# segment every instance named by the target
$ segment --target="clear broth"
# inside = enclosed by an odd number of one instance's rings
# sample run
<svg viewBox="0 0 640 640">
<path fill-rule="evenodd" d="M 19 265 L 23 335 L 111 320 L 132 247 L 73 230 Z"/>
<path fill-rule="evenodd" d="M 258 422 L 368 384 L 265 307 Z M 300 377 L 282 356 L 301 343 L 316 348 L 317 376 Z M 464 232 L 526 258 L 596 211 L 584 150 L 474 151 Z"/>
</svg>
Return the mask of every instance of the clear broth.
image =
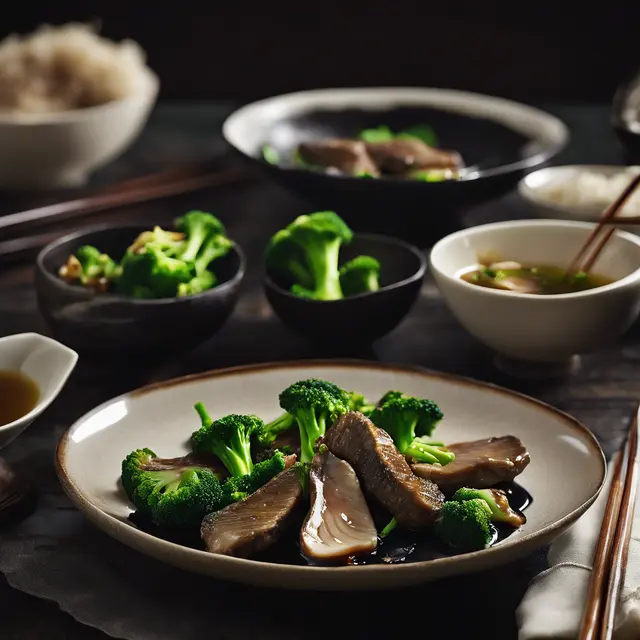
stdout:
<svg viewBox="0 0 640 640">
<path fill-rule="evenodd" d="M 0 426 L 8 424 L 22 417 L 31 411 L 36 405 L 40 396 L 40 391 L 36 383 L 29 377 L 20 371 L 0 370 Z"/>
<path fill-rule="evenodd" d="M 488 267 L 475 268 L 460 275 L 461 279 L 477 286 L 523 293 L 530 293 L 542 295 L 552 295 L 572 293 L 588 290 L 611 284 L 614 280 L 598 274 L 580 272 L 573 274 L 562 268 L 549 265 L 526 266 L 522 264 L 520 269 L 492 269 Z M 505 286 L 509 283 L 520 284 L 523 288 Z"/>
</svg>

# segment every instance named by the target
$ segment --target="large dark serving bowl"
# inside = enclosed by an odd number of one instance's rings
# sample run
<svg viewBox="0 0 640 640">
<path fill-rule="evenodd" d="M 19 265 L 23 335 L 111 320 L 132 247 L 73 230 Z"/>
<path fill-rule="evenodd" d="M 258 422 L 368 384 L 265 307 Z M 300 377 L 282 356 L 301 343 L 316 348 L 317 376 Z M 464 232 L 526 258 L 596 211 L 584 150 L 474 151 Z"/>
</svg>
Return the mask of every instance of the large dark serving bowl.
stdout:
<svg viewBox="0 0 640 640">
<path fill-rule="evenodd" d="M 306 91 L 269 98 L 242 107 L 229 116 L 222 127 L 227 143 L 247 161 L 293 192 L 306 198 L 317 208 L 335 210 L 358 231 L 378 231 L 416 240 L 416 232 L 423 239 L 438 239 L 459 225 L 456 210 L 465 205 L 476 204 L 500 195 L 512 188 L 526 171 L 539 166 L 559 152 L 569 140 L 568 128 L 555 117 L 532 107 L 499 98 L 452 90 L 411 88 L 362 88 Z M 371 179 L 328 174 L 296 167 L 292 160 L 295 149 L 303 141 L 333 137 L 355 137 L 361 129 L 386 125 L 395 130 L 425 123 L 434 129 L 441 147 L 460 151 L 467 166 L 475 167 L 464 179 L 435 183 L 384 178 Z M 261 158 L 264 144 L 273 147 L 281 158 L 278 165 L 269 164 Z"/>
<path fill-rule="evenodd" d="M 150 300 L 139 300 L 117 295 L 96 293 L 80 286 L 67 284 L 58 277 L 57 273 L 68 257 L 84 244 L 93 245 L 119 260 L 138 234 L 149 228 L 136 226 L 122 227 L 94 226 L 66 236 L 51 243 L 41 251 L 36 260 L 35 281 L 40 311 L 53 333 L 60 341 L 81 352 L 99 353 L 105 356 L 131 355 L 141 353 L 159 359 L 190 350 L 216 333 L 230 316 L 237 302 L 241 282 L 245 272 L 245 258 L 238 245 L 226 256 L 215 262 L 215 271 L 220 283 L 216 287 L 199 294 L 185 297 Z"/>
</svg>

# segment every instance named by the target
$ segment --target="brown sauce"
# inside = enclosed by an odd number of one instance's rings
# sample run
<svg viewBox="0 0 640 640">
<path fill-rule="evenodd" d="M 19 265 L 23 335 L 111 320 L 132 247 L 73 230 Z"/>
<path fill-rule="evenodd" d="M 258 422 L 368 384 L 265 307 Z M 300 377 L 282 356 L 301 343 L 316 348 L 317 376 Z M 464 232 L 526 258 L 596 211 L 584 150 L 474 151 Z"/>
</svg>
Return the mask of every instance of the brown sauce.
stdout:
<svg viewBox="0 0 640 640">
<path fill-rule="evenodd" d="M 379 539 L 377 550 L 356 558 L 351 558 L 349 564 L 355 565 L 411 563 L 458 555 L 459 552 L 441 543 L 434 535 L 427 532 L 415 532 L 396 529 L 385 539 Z M 331 563 L 322 563 L 308 558 L 302 553 L 299 542 L 300 530 L 305 513 L 302 509 L 298 524 L 291 527 L 280 540 L 267 550 L 253 557 L 254 560 L 293 565 L 327 566 Z M 204 550 L 199 530 L 172 530 L 155 526 L 146 519 L 143 514 L 133 512 L 129 517 L 130 522 L 143 531 L 172 542 L 197 549 Z M 516 512 L 521 513 L 532 503 L 533 498 L 523 487 L 514 482 L 500 483 L 493 488 L 502 489 L 506 494 L 510 505 Z M 517 530 L 507 524 L 494 523 L 495 535 L 492 545 L 504 540 Z M 390 515 L 385 512 L 376 519 L 380 529 L 388 522 Z"/>
<path fill-rule="evenodd" d="M 23 373 L 18 371 L 0 370 L 0 426 L 8 424 L 22 417 L 31 411 L 37 405 L 40 395 L 40 391 L 36 383 L 29 377 Z"/>
</svg>

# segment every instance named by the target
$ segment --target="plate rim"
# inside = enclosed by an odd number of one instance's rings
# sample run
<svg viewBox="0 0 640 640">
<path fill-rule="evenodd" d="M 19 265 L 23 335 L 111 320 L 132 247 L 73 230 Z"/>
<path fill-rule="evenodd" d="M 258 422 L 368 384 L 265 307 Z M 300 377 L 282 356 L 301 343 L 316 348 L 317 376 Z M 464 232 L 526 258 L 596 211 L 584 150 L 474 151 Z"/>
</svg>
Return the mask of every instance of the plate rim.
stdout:
<svg viewBox="0 0 640 640">
<path fill-rule="evenodd" d="M 520 546 L 538 548 L 535 542 L 545 540 L 557 531 L 561 532 L 579 518 L 597 499 L 606 481 L 607 460 L 593 432 L 576 418 L 566 412 L 538 399 L 493 383 L 426 368 L 419 365 L 344 358 L 340 359 L 311 359 L 276 361 L 239 365 L 189 374 L 147 384 L 104 401 L 78 418 L 61 436 L 56 447 L 54 461 L 55 470 L 65 493 L 83 515 L 117 541 L 146 555 L 158 558 L 154 553 L 147 553 L 145 546 L 185 555 L 194 559 L 199 557 L 217 565 L 224 571 L 224 565 L 232 571 L 235 566 L 249 571 L 253 569 L 282 574 L 292 574 L 302 579 L 319 574 L 342 576 L 355 574 L 372 578 L 377 575 L 403 572 L 409 577 L 423 571 L 428 566 L 445 568 L 457 565 L 474 564 L 475 559 L 496 557 L 495 565 L 500 564 L 501 557 Z M 308 368 L 364 368 L 417 374 L 427 378 L 432 378 L 483 388 L 487 391 L 508 396 L 537 407 L 562 419 L 571 429 L 581 434 L 600 463 L 600 483 L 591 496 L 563 517 L 539 530 L 485 549 L 436 559 L 408 563 L 360 565 L 355 572 L 351 566 L 310 566 L 271 562 L 214 554 L 162 539 L 135 527 L 106 512 L 85 496 L 71 478 L 65 466 L 65 455 L 72 433 L 79 423 L 112 403 L 129 398 L 136 398 L 164 389 L 211 378 L 228 377 L 277 369 Z M 131 545 L 113 532 L 126 528 L 128 537 L 140 544 Z M 108 531 L 91 517 L 90 511 L 97 512 L 104 525 L 108 524 Z M 175 562 L 167 558 L 161 561 L 176 566 Z M 470 573 L 474 569 L 470 568 L 460 573 Z M 227 578 L 247 582 L 241 578 Z"/>
</svg>

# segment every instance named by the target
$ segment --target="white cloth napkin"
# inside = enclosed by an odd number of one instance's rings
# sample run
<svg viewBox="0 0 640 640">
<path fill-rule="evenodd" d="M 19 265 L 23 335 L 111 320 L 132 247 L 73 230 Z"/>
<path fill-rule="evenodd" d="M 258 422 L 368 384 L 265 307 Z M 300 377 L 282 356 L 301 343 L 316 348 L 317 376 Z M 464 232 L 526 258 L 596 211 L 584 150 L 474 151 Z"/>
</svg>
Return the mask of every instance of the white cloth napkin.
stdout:
<svg viewBox="0 0 640 640">
<path fill-rule="evenodd" d="M 519 630 L 519 640 L 575 639 L 578 635 L 585 603 L 594 555 L 607 502 L 613 466 L 610 462 L 608 477 L 601 493 L 596 501 L 574 526 L 555 540 L 548 553 L 549 569 L 536 576 L 529 587 L 516 613 Z M 637 497 L 624 586 L 616 618 L 615 640 L 640 640 L 640 492 Z"/>
</svg>

